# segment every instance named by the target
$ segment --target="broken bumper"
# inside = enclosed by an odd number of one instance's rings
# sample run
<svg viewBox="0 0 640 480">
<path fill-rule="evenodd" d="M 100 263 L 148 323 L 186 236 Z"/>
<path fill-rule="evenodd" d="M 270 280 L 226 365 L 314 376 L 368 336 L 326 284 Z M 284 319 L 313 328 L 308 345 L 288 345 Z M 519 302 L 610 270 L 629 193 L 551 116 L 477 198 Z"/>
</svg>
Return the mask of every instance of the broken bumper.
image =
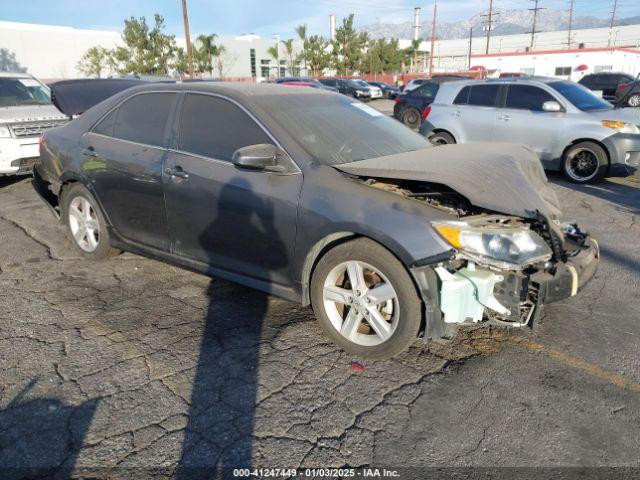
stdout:
<svg viewBox="0 0 640 480">
<path fill-rule="evenodd" d="M 575 295 L 579 291 L 589 282 L 596 272 L 599 261 L 600 255 L 598 243 L 592 238 L 588 237 L 585 241 L 584 247 L 568 259 L 566 263 L 559 263 L 553 275 L 546 272 L 540 272 L 532 275 L 530 280 L 540 285 L 539 298 L 541 303 L 546 304 L 559 301 Z"/>
</svg>

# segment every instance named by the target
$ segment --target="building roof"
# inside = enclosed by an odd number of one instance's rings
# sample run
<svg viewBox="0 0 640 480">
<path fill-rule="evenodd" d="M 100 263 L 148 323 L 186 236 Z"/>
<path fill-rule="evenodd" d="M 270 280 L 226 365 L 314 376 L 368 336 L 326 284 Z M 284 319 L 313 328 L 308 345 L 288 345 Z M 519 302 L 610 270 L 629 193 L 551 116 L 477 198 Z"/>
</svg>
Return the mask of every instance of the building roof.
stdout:
<svg viewBox="0 0 640 480">
<path fill-rule="evenodd" d="M 532 50 L 525 52 L 506 52 L 483 54 L 474 54 L 470 56 L 473 58 L 499 57 L 512 56 L 532 56 L 537 55 L 560 54 L 582 53 L 597 52 L 618 51 L 637 54 L 640 55 L 640 50 L 628 48 L 585 48 L 581 49 L 566 49 L 544 50 Z"/>
</svg>

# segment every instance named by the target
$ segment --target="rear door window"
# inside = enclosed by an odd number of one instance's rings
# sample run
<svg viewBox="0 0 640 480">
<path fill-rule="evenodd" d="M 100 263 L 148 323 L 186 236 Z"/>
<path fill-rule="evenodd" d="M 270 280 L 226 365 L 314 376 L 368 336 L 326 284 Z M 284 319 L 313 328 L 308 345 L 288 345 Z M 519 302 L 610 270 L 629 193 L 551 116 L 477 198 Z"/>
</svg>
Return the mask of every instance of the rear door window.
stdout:
<svg viewBox="0 0 640 480">
<path fill-rule="evenodd" d="M 470 91 L 468 101 L 468 105 L 481 106 L 495 106 L 498 93 L 500 86 L 498 85 L 472 85 Z"/>
<path fill-rule="evenodd" d="M 535 111 L 543 111 L 542 105 L 548 101 L 556 101 L 556 99 L 550 94 L 541 88 L 529 85 L 509 85 L 507 91 L 505 107 L 507 108 L 528 110 Z"/>
<path fill-rule="evenodd" d="M 181 151 L 219 160 L 231 161 L 234 152 L 240 148 L 257 144 L 273 144 L 272 140 L 258 124 L 244 111 L 236 105 L 227 100 L 209 95 L 187 94 L 182 107 L 178 148 Z"/>
<path fill-rule="evenodd" d="M 458 94 L 454 100 L 453 104 L 463 105 L 467 104 L 471 87 L 467 86 L 462 89 Z"/>
<path fill-rule="evenodd" d="M 136 95 L 127 100 L 119 107 L 113 130 L 113 136 L 120 139 L 153 146 L 164 146 L 165 131 L 168 119 L 174 106 L 177 95 L 173 93 L 145 93 Z"/>
</svg>

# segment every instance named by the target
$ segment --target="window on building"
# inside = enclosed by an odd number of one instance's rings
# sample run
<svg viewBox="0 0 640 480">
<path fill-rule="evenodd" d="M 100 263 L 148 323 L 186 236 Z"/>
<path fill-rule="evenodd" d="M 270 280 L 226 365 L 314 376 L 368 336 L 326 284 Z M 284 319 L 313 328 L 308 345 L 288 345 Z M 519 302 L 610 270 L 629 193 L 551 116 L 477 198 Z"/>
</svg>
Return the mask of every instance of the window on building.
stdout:
<svg viewBox="0 0 640 480">
<path fill-rule="evenodd" d="M 259 125 L 241 109 L 229 101 L 209 95 L 187 94 L 182 109 L 180 125 L 180 133 L 178 145 L 180 150 L 186 152 L 220 160 L 231 161 L 234 152 L 238 149 L 246 146 L 265 143 L 272 144 L 273 142 Z"/>
<path fill-rule="evenodd" d="M 535 74 L 535 68 L 522 68 L 519 70 L 522 75 L 530 76 L 534 76 Z"/>
<path fill-rule="evenodd" d="M 542 105 L 548 101 L 557 101 L 551 94 L 538 87 L 527 85 L 509 85 L 507 92 L 505 106 L 506 108 L 530 110 L 533 111 L 543 111 Z"/>
<path fill-rule="evenodd" d="M 270 65 L 270 60 L 268 59 L 261 59 L 260 64 L 263 66 L 267 65 L 266 66 Z"/>
<path fill-rule="evenodd" d="M 283 77 L 286 76 L 286 68 L 284 67 L 280 67 L 280 72 L 279 76 Z"/>
<path fill-rule="evenodd" d="M 148 145 L 163 146 L 166 123 L 175 102 L 176 94 L 170 93 L 148 93 L 133 96 L 119 107 L 113 130 L 113 137 Z M 105 117 L 105 122 L 110 117 Z"/>
<path fill-rule="evenodd" d="M 255 49 L 251 48 L 253 49 L 250 49 L 250 58 L 251 72 L 251 76 L 254 77 L 256 76 L 256 56 Z"/>
<path fill-rule="evenodd" d="M 569 66 L 565 67 L 556 67 L 555 70 L 555 75 L 558 76 L 567 76 L 571 75 L 572 68 Z"/>
<path fill-rule="evenodd" d="M 594 73 L 605 72 L 612 71 L 613 69 L 612 65 L 598 65 L 594 67 Z"/>
<path fill-rule="evenodd" d="M 266 78 L 270 76 L 270 67 L 268 66 L 261 66 L 261 76 Z"/>
</svg>

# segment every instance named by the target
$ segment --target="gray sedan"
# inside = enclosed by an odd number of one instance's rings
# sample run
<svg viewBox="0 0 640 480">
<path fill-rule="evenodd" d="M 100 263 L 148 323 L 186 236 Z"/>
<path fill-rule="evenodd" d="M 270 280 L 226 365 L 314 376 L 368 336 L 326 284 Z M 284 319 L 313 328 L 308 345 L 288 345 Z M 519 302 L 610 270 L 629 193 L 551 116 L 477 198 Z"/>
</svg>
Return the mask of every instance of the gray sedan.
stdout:
<svg viewBox="0 0 640 480">
<path fill-rule="evenodd" d="M 581 183 L 594 181 L 606 175 L 625 175 L 633 173 L 640 164 L 640 112 L 636 109 L 617 109 L 579 84 L 550 78 L 519 78 L 514 79 L 456 82 L 443 85 L 438 92 L 421 130 L 435 144 L 463 143 L 485 141 L 516 142 L 528 145 L 536 151 L 545 169 L 563 171 L 570 180 Z"/>
</svg>

